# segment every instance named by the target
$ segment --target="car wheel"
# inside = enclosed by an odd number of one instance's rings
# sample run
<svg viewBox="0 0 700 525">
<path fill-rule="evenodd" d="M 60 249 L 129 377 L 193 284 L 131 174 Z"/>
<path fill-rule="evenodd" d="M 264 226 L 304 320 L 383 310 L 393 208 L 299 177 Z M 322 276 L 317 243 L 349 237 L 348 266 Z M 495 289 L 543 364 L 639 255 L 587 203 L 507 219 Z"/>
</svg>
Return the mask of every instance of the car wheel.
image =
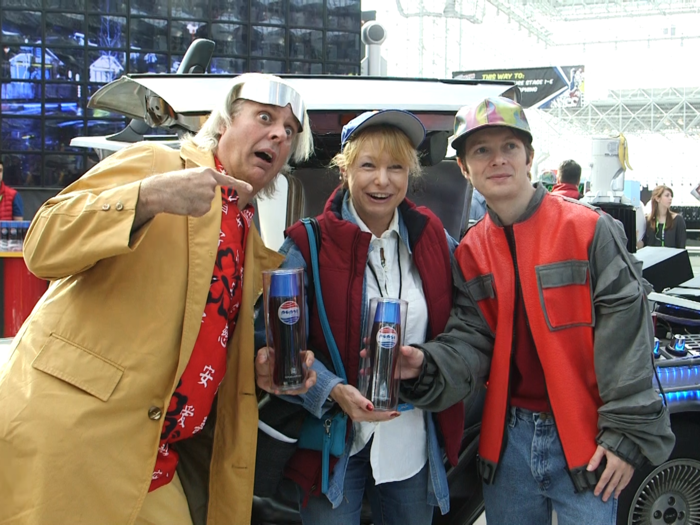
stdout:
<svg viewBox="0 0 700 525">
<path fill-rule="evenodd" d="M 700 525 L 700 450 L 696 444 L 700 431 L 700 425 L 687 421 L 676 421 L 673 426 L 677 441 L 669 460 L 656 467 L 650 466 L 637 470 L 630 484 L 620 496 L 618 508 L 618 524 L 623 525 Z"/>
</svg>

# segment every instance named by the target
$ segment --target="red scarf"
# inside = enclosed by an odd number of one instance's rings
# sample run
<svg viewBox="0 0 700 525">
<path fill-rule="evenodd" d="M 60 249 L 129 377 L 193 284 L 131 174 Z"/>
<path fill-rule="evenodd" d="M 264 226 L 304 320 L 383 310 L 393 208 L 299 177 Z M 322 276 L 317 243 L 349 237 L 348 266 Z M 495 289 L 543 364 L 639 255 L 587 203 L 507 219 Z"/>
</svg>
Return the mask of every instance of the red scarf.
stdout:
<svg viewBox="0 0 700 525">
<path fill-rule="evenodd" d="M 238 208 L 238 195 L 234 189 L 221 186 L 222 214 L 218 251 L 213 271 L 210 289 L 202 318 L 202 324 L 189 361 L 170 402 L 162 430 L 159 450 L 149 491 L 154 490 L 170 482 L 174 475 L 178 461 L 178 454 L 170 448 L 170 444 L 192 436 L 204 427 L 217 391 L 226 371 L 227 345 L 229 338 L 235 328 L 242 294 L 244 250 L 248 230 L 252 222 L 253 206 L 247 205 L 241 212 Z M 218 158 L 215 157 L 216 169 L 222 173 L 226 173 Z"/>
</svg>

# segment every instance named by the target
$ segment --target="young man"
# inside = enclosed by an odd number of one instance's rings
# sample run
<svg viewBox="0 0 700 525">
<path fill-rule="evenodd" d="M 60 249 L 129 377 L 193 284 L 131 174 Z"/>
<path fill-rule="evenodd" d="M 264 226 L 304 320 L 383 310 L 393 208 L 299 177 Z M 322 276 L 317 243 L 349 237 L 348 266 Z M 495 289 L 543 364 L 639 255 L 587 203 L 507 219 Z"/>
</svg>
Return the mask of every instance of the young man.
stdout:
<svg viewBox="0 0 700 525">
<path fill-rule="evenodd" d="M 237 78 L 197 135 L 185 140 L 179 150 L 144 141 L 111 155 L 40 208 L 25 241 L 24 255 L 30 271 L 53 282 L 14 340 L 11 357 L 0 373 L 0 524 L 133 525 L 250 524 L 258 415 L 255 385 L 253 307 L 262 287 L 262 270 L 278 267 L 283 258 L 264 246 L 252 222 L 251 200 L 274 180 L 290 157 L 300 160 L 311 155 L 312 141 L 305 106 L 299 94 L 277 77 L 250 73 Z M 206 438 L 195 461 L 190 447 Z M 313 373 L 305 387 L 314 383 Z"/>
<path fill-rule="evenodd" d="M 15 189 L 11 188 L 3 181 L 4 169 L 3 161 L 0 158 L 0 220 L 5 221 L 19 221 L 23 220 L 23 202 L 20 194 Z"/>
<path fill-rule="evenodd" d="M 455 285 L 458 291 L 446 332 L 431 342 L 419 345 L 423 352 L 404 346 L 404 377 L 417 377 L 402 387 L 404 396 L 418 405 L 437 410 L 474 391 L 487 378 L 488 382 L 479 449 L 488 525 L 548 524 L 554 507 L 560 525 L 616 523 L 616 498 L 631 479 L 634 469 L 648 461 L 658 465 L 669 456 L 674 444 L 668 412 L 652 385 L 652 322 L 637 262 L 625 250 L 626 242 L 621 226 L 609 216 L 592 207 L 550 195 L 540 183 L 533 187 L 528 176 L 533 158 L 532 135 L 523 109 L 510 99 L 494 98 L 461 109 L 456 116 L 453 144 L 463 173 L 487 199 L 487 216 L 467 232 L 456 251 Z"/>
<path fill-rule="evenodd" d="M 560 195 L 578 200 L 582 197 L 579 191 L 579 186 L 581 174 L 581 166 L 573 160 L 565 160 L 559 167 L 557 175 L 557 184 L 552 188 L 551 193 L 555 195 Z"/>
</svg>

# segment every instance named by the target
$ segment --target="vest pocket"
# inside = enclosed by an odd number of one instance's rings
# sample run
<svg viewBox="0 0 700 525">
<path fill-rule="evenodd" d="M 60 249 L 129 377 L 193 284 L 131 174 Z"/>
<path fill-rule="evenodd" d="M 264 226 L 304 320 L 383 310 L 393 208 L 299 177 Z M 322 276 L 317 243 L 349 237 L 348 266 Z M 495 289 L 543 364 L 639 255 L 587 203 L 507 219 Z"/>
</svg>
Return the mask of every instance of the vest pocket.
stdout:
<svg viewBox="0 0 700 525">
<path fill-rule="evenodd" d="M 591 295 L 590 273 L 588 261 L 572 260 L 537 266 L 535 268 L 541 305 L 543 310 L 548 327 L 553 331 L 579 326 L 593 326 L 593 309 Z"/>
<path fill-rule="evenodd" d="M 37 369 L 74 386 L 86 392 L 103 401 L 107 401 L 115 389 L 123 374 L 123 368 L 103 358 L 52 333 L 32 363 L 33 368 Z"/>
</svg>

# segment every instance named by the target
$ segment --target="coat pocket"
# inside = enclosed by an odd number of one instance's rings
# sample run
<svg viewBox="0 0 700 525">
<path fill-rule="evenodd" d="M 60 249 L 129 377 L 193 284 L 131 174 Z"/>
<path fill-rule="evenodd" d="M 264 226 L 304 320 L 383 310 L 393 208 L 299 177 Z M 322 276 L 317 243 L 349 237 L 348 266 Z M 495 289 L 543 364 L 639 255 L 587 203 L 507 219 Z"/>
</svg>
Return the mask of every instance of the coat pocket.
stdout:
<svg viewBox="0 0 700 525">
<path fill-rule="evenodd" d="M 540 300 L 548 327 L 552 331 L 579 326 L 593 326 L 593 309 L 591 295 L 590 273 L 588 261 L 572 260 L 537 266 L 536 271 Z"/>
<path fill-rule="evenodd" d="M 123 368 L 105 359 L 52 333 L 32 363 L 34 368 L 66 382 L 86 392 L 103 401 L 107 401 L 114 391 L 124 372 Z"/>
</svg>

